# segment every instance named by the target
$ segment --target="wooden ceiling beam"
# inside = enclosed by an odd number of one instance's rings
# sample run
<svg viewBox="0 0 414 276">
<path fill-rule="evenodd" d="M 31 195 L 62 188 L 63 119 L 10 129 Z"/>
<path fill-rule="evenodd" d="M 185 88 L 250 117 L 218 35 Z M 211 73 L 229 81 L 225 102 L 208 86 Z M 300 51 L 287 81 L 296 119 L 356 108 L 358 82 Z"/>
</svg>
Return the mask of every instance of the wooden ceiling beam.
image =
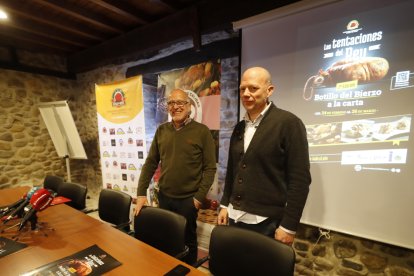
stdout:
<svg viewBox="0 0 414 276">
<path fill-rule="evenodd" d="M 200 27 L 198 13 L 197 7 L 194 7 L 190 9 L 189 23 L 192 34 L 193 44 L 193 49 L 197 52 L 201 50 L 202 45 L 202 41 Z"/>
<path fill-rule="evenodd" d="M 5 36 L 4 34 L 0 34 L 0 47 L 12 48 L 31 52 L 35 52 L 53 54 L 64 57 L 68 55 L 70 53 L 66 50 L 67 51 L 60 49 L 52 48 L 25 40 L 21 40 L 20 38 L 16 38 L 9 36 Z"/>
<path fill-rule="evenodd" d="M 133 7 L 129 5 L 125 2 L 121 2 L 118 0 L 89 0 L 89 1 L 110 11 L 111 12 L 126 18 L 133 21 L 138 24 L 145 24 L 149 23 L 149 19 L 145 19 L 145 15 L 136 16 L 139 12 Z"/>
<path fill-rule="evenodd" d="M 60 0 L 55 0 L 51 1 L 47 0 L 30 0 L 35 2 L 38 4 L 49 8 L 50 9 L 54 10 L 58 13 L 64 14 L 75 19 L 86 22 L 98 28 L 102 28 L 106 30 L 115 34 L 123 34 L 122 26 L 116 26 L 116 24 L 107 18 L 101 16 L 96 14 L 94 16 L 91 12 L 87 12 L 84 10 L 67 4 L 67 2 Z"/>
<path fill-rule="evenodd" d="M 184 10 L 156 22 L 134 30 L 124 35 L 118 37 L 111 40 L 68 57 L 68 71 L 78 73 L 90 70 L 108 63 L 115 59 L 119 59 L 127 55 L 132 55 L 135 53 L 144 51 L 147 52 L 167 45 L 184 37 L 191 38 L 192 34 L 189 19 L 191 15 L 189 10 Z"/>
<path fill-rule="evenodd" d="M 166 6 L 170 8 L 172 11 L 176 11 L 182 9 L 184 7 L 182 3 L 180 1 L 174 0 L 154 0 L 157 2 L 162 3 Z"/>
<path fill-rule="evenodd" d="M 70 46 L 65 43 L 62 43 L 55 40 L 43 37 L 40 37 L 37 35 L 23 31 L 14 29 L 7 29 L 7 32 L 4 31 L 4 26 L 0 26 L 0 31 L 3 37 L 10 37 L 15 39 L 32 43 L 32 45 L 39 45 L 47 47 L 45 48 L 57 49 L 66 52 L 70 52 L 80 48 L 81 47 Z"/>
<path fill-rule="evenodd" d="M 124 35 L 115 38 L 99 45 L 77 53 L 68 58 L 68 70 L 77 73 L 91 70 L 103 65 L 116 62 L 128 56 L 137 57 L 144 56 L 148 53 L 154 53 L 167 45 L 189 38 L 193 38 L 194 49 L 202 48 L 201 41 L 201 34 L 221 30 L 232 30 L 232 22 L 292 3 L 298 0 L 283 0 L 279 1 L 269 0 L 254 1 L 254 0 L 211 0 L 198 2 L 196 14 L 191 8 L 174 14 L 159 21 L 134 30 Z M 174 0 L 163 0 L 163 2 L 171 4 Z"/>
<path fill-rule="evenodd" d="M 101 41 L 107 38 L 103 35 L 99 35 L 96 30 L 92 30 L 88 27 L 80 28 L 76 25 L 72 25 L 69 23 L 61 19 L 60 21 L 59 19 L 52 21 L 45 17 L 33 15 L 30 11 L 26 10 L 23 8 L 19 8 L 18 3 L 8 0 L 2 0 L 2 6 L 10 15 L 11 19 L 19 17 L 26 18 L 53 28 L 57 28 L 65 33 L 69 33 L 90 39 L 97 41 Z"/>
<path fill-rule="evenodd" d="M 47 39 L 52 39 L 76 46 L 84 48 L 89 46 L 95 44 L 92 40 L 87 41 L 83 41 L 76 37 L 72 35 L 64 34 L 57 29 L 50 26 L 39 25 L 39 23 L 35 24 L 30 20 L 19 18 L 17 18 L 8 24 L 9 28 L 13 28 L 21 30 L 30 33 L 34 34 L 40 37 L 44 37 Z"/>
</svg>

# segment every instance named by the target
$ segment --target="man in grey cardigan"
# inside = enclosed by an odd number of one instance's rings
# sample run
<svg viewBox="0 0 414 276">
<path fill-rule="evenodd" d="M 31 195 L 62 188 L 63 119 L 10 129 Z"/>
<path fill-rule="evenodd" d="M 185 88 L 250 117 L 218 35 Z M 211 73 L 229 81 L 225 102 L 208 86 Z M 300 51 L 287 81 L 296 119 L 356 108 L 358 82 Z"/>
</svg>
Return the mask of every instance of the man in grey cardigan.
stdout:
<svg viewBox="0 0 414 276">
<path fill-rule="evenodd" d="M 254 67 L 246 70 L 242 76 L 240 86 L 240 97 L 246 112 L 244 119 L 235 126 L 230 142 L 227 172 L 224 191 L 221 201 L 221 208 L 218 218 L 218 225 L 228 224 L 262 233 L 290 245 L 293 243 L 296 232 L 308 194 L 311 181 L 308 145 L 306 131 L 304 124 L 298 117 L 287 111 L 278 108 L 268 99 L 274 91 L 270 74 L 264 67 Z"/>
</svg>

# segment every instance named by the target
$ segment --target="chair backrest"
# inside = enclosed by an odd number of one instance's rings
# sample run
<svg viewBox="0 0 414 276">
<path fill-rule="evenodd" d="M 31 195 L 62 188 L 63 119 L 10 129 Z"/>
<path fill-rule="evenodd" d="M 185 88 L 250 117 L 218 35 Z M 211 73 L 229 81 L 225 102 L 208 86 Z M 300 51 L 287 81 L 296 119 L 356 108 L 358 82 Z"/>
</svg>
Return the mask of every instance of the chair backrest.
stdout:
<svg viewBox="0 0 414 276">
<path fill-rule="evenodd" d="M 227 275 L 272 275 L 289 276 L 294 274 L 295 254 L 293 248 L 276 240 L 256 232 L 231 226 L 217 226 L 212 230 L 209 247 L 209 268 L 212 274 L 216 276 Z"/>
<path fill-rule="evenodd" d="M 71 199 L 71 201 L 66 203 L 68 205 L 78 210 L 82 210 L 86 208 L 86 203 L 87 187 L 83 185 L 76 183 L 68 182 L 64 182 L 59 189 L 58 195 L 61 196 Z"/>
<path fill-rule="evenodd" d="M 116 226 L 130 222 L 130 209 L 132 201 L 132 197 L 125 193 L 120 191 L 109 189 L 102 189 L 99 196 L 98 205 L 98 212 L 100 219 L 109 223 L 116 225 Z"/>
<path fill-rule="evenodd" d="M 51 175 L 47 175 L 44 180 L 43 187 L 46 189 L 52 190 L 54 192 L 58 194 L 60 188 L 64 182 L 64 180 L 62 177 Z"/>
<path fill-rule="evenodd" d="M 143 207 L 138 216 L 135 217 L 134 224 L 134 236 L 138 239 L 168 254 L 177 258 L 182 258 L 186 250 L 185 241 L 185 230 L 187 221 L 186 221 L 185 217 L 171 211 L 155 207 Z"/>
</svg>

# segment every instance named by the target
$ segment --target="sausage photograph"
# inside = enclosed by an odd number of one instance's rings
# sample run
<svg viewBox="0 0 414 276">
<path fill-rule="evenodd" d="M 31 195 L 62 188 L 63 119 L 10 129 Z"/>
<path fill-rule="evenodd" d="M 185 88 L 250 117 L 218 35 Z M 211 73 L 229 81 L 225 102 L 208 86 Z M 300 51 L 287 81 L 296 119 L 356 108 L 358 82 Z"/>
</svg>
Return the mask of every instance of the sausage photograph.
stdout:
<svg viewBox="0 0 414 276">
<path fill-rule="evenodd" d="M 332 64 L 328 69 L 324 70 L 320 69 L 318 75 L 312 76 L 306 81 L 303 92 L 303 98 L 308 101 L 312 99 L 314 93 L 314 89 L 320 87 L 327 87 L 334 86 L 338 83 L 356 80 L 360 83 L 366 83 L 380 80 L 385 77 L 389 69 L 389 63 L 385 58 L 377 57 L 364 57 L 366 58 L 354 59 L 346 59 L 340 60 Z"/>
</svg>

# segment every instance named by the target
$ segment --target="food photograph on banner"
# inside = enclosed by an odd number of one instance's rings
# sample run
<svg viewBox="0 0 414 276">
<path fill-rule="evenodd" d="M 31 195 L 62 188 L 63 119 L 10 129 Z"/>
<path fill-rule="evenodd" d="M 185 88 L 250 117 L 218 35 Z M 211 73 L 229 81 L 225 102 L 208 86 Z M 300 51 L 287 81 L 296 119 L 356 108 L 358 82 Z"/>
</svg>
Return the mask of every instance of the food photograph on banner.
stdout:
<svg viewBox="0 0 414 276">
<path fill-rule="evenodd" d="M 172 90 L 177 88 L 182 89 L 188 93 L 191 103 L 191 112 L 190 117 L 196 121 L 205 124 L 210 130 L 216 145 L 216 159 L 218 163 L 219 138 L 220 122 L 220 90 L 221 64 L 219 60 L 209 61 L 197 64 L 184 68 L 162 73 L 158 75 L 156 123 L 159 124 L 171 120 L 167 108 L 167 104 L 168 96 Z M 222 189 L 218 187 L 217 174 L 215 180 L 207 196 L 207 205 L 211 204 L 216 205 L 218 200 L 221 196 L 220 192 Z"/>
<path fill-rule="evenodd" d="M 96 85 L 97 112 L 98 122 L 100 152 L 103 184 L 103 188 L 118 190 L 136 197 L 139 175 L 147 154 L 145 139 L 145 125 L 142 83 L 142 77 L 138 76 L 121 81 L 108 84 Z"/>
</svg>

